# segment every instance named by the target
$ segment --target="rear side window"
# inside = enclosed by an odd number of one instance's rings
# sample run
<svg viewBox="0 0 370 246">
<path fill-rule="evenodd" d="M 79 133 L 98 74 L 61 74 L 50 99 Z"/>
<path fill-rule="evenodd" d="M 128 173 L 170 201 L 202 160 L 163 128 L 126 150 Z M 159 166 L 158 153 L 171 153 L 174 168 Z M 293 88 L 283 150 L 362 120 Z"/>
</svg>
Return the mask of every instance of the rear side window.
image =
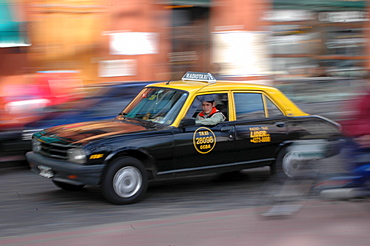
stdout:
<svg viewBox="0 0 370 246">
<path fill-rule="evenodd" d="M 284 116 L 284 115 L 280 110 L 269 98 L 265 97 L 266 104 L 267 108 L 268 116 L 269 118 L 273 117 L 277 117 Z"/>
<path fill-rule="evenodd" d="M 235 99 L 236 115 L 237 120 L 263 118 L 265 118 L 264 107 L 263 103 L 262 94 L 258 93 L 235 93 L 234 96 Z"/>
<path fill-rule="evenodd" d="M 236 112 L 236 120 L 255 119 L 259 119 L 269 117 L 285 116 L 280 110 L 271 100 L 260 93 L 234 93 Z M 267 109 L 265 114 L 265 102 Z"/>
</svg>

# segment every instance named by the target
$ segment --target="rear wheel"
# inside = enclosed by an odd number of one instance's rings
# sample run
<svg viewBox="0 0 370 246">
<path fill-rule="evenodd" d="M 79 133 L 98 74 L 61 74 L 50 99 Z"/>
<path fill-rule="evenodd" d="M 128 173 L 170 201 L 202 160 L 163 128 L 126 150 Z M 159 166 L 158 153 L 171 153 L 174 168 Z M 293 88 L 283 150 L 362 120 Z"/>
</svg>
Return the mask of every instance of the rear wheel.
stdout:
<svg viewBox="0 0 370 246">
<path fill-rule="evenodd" d="M 106 200 L 114 204 L 128 204 L 137 202 L 141 200 L 145 194 L 147 187 L 147 174 L 144 165 L 138 159 L 131 157 L 123 157 L 113 162 L 108 168 L 103 177 L 102 184 L 102 193 Z"/>
<path fill-rule="evenodd" d="M 53 183 L 58 187 L 64 190 L 71 191 L 77 191 L 81 190 L 84 186 L 85 185 L 75 185 L 71 184 L 58 181 L 52 180 Z"/>
<path fill-rule="evenodd" d="M 302 170 L 306 164 L 306 162 L 302 157 L 300 153 L 295 151 L 289 151 L 288 146 L 282 149 L 278 154 L 275 163 L 274 169 L 273 171 L 277 177 L 280 181 L 284 181 L 288 179 L 294 179 L 299 177 Z"/>
</svg>

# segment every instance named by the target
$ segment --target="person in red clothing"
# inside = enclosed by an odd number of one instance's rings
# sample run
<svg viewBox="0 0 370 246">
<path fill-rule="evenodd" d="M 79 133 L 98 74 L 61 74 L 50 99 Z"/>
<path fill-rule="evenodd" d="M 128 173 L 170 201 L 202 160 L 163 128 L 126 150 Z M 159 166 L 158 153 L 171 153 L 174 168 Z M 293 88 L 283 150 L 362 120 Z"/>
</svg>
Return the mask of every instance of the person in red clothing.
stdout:
<svg viewBox="0 0 370 246">
<path fill-rule="evenodd" d="M 348 137 L 352 138 L 360 147 L 365 148 L 370 148 L 370 90 L 363 95 L 354 101 L 352 112 L 353 110 L 352 116 L 350 116 L 348 120 L 342 122 L 343 130 L 343 134 Z"/>
<path fill-rule="evenodd" d="M 211 95 L 206 95 L 202 103 L 202 107 L 203 111 L 202 111 L 197 115 L 196 120 L 196 124 L 211 125 L 215 125 L 223 121 L 225 121 L 226 118 L 221 111 L 218 110 L 215 106 L 215 101 L 213 96 Z"/>
<path fill-rule="evenodd" d="M 359 97 L 350 103 L 350 109 L 351 115 L 346 117 L 347 120 L 340 122 L 342 126 L 342 132 L 345 141 L 341 149 L 341 152 L 344 158 L 344 168 L 350 172 L 347 174 L 330 178 L 316 184 L 313 190 L 318 190 L 322 196 L 326 196 L 332 199 L 355 198 L 366 197 L 370 195 L 370 188 L 369 184 L 370 178 L 370 77 L 366 76 L 368 84 Z"/>
<path fill-rule="evenodd" d="M 346 166 L 354 177 L 351 183 L 354 186 L 364 186 L 367 181 L 370 180 L 370 73 L 368 73 L 364 78 L 369 81 L 367 85 L 364 89 L 365 93 L 364 93 L 352 102 L 351 109 L 351 114 L 347 120 L 341 122 L 343 135 L 346 137 L 346 142 L 343 148 L 343 152 L 346 160 Z"/>
</svg>

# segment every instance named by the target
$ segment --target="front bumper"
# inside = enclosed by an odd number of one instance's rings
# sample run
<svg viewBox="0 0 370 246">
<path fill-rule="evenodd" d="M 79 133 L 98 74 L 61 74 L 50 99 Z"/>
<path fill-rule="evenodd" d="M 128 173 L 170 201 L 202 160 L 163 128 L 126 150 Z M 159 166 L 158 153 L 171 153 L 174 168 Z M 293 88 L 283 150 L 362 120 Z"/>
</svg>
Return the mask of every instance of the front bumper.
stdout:
<svg viewBox="0 0 370 246">
<path fill-rule="evenodd" d="M 97 185 L 100 183 L 101 177 L 105 164 L 91 165 L 85 165 L 77 164 L 61 160 L 53 159 L 31 151 L 26 154 L 26 158 L 32 171 L 42 176 L 58 181 L 72 184 L 77 185 Z"/>
</svg>

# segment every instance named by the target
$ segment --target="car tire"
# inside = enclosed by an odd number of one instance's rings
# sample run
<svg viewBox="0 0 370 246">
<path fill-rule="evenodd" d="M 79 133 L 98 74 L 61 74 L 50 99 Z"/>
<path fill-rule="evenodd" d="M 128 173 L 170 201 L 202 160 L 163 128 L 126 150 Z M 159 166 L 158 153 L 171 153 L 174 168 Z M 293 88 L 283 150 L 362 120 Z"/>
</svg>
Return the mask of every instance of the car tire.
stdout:
<svg viewBox="0 0 370 246">
<path fill-rule="evenodd" d="M 82 189 L 86 185 L 75 185 L 71 184 L 58 181 L 52 180 L 53 184 L 60 188 L 67 191 L 78 191 Z"/>
<path fill-rule="evenodd" d="M 298 152 L 293 152 L 289 151 L 289 146 L 284 146 L 279 152 L 273 167 L 271 167 L 271 173 L 275 175 L 279 181 L 283 181 L 291 179 L 296 179 L 300 177 L 301 171 L 304 166 L 306 162 L 306 161 L 302 159 L 300 153 Z"/>
<path fill-rule="evenodd" d="M 123 157 L 116 160 L 109 166 L 104 175 L 102 181 L 102 193 L 105 199 L 111 203 L 120 205 L 127 204 L 135 203 L 141 200 L 145 194 L 147 189 L 148 179 L 146 171 L 144 166 L 141 161 L 135 158 L 131 157 Z"/>
</svg>

